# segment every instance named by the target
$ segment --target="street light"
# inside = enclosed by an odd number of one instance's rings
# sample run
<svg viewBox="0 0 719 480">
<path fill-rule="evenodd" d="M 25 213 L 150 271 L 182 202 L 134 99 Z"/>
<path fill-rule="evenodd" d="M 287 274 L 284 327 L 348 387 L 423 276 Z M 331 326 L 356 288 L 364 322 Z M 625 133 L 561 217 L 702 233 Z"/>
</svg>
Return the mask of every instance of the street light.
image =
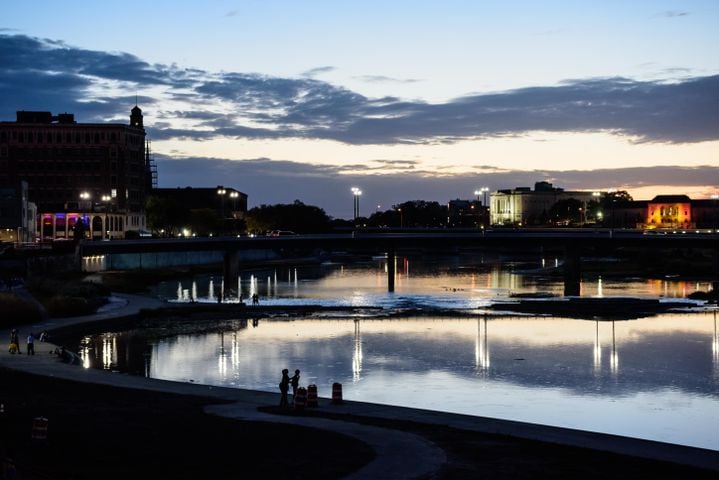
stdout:
<svg viewBox="0 0 719 480">
<path fill-rule="evenodd" d="M 224 235 L 224 204 L 226 192 L 226 189 L 222 186 L 221 185 L 217 187 L 217 193 L 220 197 L 221 208 L 220 211 L 221 230 L 221 234 Z"/>
<path fill-rule="evenodd" d="M 477 198 L 477 202 L 478 201 L 480 200 L 480 196 L 482 193 L 482 191 L 478 189 L 479 190 L 475 190 L 474 193 Z"/>
<path fill-rule="evenodd" d="M 233 218 L 234 216 L 234 211 L 236 211 L 236 205 L 237 199 L 239 196 L 239 192 L 235 191 L 229 193 L 229 195 L 232 200 L 233 204 Z"/>
<path fill-rule="evenodd" d="M 354 210 L 353 215 L 354 213 L 354 219 L 356 220 L 360 215 L 359 199 L 362 193 L 360 189 L 356 187 L 352 187 L 351 192 L 352 190 L 354 202 L 353 205 Z"/>
<path fill-rule="evenodd" d="M 104 205 L 104 214 L 103 229 L 103 233 L 102 237 L 103 239 L 107 237 L 109 238 L 109 233 L 110 233 L 107 222 L 108 222 L 108 217 L 107 212 L 108 208 L 108 204 L 111 200 L 111 195 L 102 195 L 101 200 Z"/>
<path fill-rule="evenodd" d="M 487 187 L 482 187 L 479 191 L 483 193 L 483 197 L 484 201 L 483 204 L 486 208 L 487 204 L 487 193 L 489 190 L 489 188 Z"/>
</svg>

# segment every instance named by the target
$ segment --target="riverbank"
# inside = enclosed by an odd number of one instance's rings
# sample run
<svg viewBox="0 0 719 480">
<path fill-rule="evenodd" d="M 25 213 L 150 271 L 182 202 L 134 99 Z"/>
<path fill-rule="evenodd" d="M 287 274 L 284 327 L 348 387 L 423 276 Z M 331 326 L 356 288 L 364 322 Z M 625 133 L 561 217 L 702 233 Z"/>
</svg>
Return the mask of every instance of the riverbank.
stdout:
<svg viewBox="0 0 719 480">
<path fill-rule="evenodd" d="M 201 395 L 173 394 L 139 388 L 122 388 L 29 374 L 0 367 L 0 382 L 10 387 L 4 397 L 2 452 L 5 459 L 10 458 L 26 478 L 61 479 L 88 479 L 98 475 L 110 479 L 129 478 L 303 478 L 326 479 L 348 478 L 376 460 L 377 453 L 360 439 L 324 429 L 281 423 L 284 418 L 295 419 L 298 415 L 268 403 L 261 409 L 275 414 L 277 421 L 249 421 L 206 414 L 208 407 L 232 409 L 232 403 Z M 673 463 L 521 438 L 514 436 L 473 431 L 437 423 L 437 414 L 427 414 L 425 424 L 422 412 L 396 408 L 393 418 L 374 417 L 368 413 L 348 414 L 341 411 L 328 412 L 326 398 L 322 408 L 302 415 L 309 422 L 325 417 L 417 436 L 441 451 L 445 458 L 428 478 L 443 480 L 567 478 L 627 480 L 647 476 L 657 479 L 691 478 L 700 480 L 715 478 L 716 472 Z M 47 441 L 31 439 L 32 420 L 38 416 L 48 418 Z M 415 452 L 403 447 L 394 461 L 416 462 Z M 355 476 L 350 478 L 415 478 L 398 476 Z M 547 437 L 557 441 L 549 430 Z"/>
</svg>

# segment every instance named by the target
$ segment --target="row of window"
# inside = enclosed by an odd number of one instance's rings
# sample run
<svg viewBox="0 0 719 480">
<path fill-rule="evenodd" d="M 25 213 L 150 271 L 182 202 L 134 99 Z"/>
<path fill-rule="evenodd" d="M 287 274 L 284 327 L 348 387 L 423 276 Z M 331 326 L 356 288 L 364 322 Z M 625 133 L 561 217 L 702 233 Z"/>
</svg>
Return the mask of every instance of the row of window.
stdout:
<svg viewBox="0 0 719 480">
<path fill-rule="evenodd" d="M 86 157 L 104 159 L 110 157 L 116 157 L 118 153 L 117 147 L 113 146 L 107 147 L 93 147 L 89 148 L 67 147 L 66 146 L 45 148 L 11 146 L 8 150 L 6 155 L 14 158 L 25 159 L 55 159 L 55 160 L 67 158 Z M 137 155 L 138 160 L 142 155 Z"/>
<path fill-rule="evenodd" d="M 123 139 L 123 135 L 113 132 L 100 131 L 96 132 L 80 132 L 60 131 L 56 132 L 42 131 L 29 131 L 13 129 L 9 132 L 5 131 L 0 131 L 0 142 L 5 142 L 9 140 L 15 141 L 19 143 L 36 143 L 40 144 L 45 143 L 99 143 L 109 141 L 113 143 Z"/>
</svg>

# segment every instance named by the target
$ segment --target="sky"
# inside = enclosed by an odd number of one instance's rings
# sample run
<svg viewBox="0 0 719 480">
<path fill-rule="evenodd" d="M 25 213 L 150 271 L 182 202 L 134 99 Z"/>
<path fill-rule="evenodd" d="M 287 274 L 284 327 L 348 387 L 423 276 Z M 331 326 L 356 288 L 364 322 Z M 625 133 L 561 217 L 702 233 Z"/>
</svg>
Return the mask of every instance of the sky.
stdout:
<svg viewBox="0 0 719 480">
<path fill-rule="evenodd" d="M 684 193 L 699 199 L 719 193 L 719 8 L 716 0 L 558 1 L 483 0 L 305 1 L 295 0 L 193 1 L 187 0 L 34 2 L 6 2 L 0 21 L 0 120 L 14 120 L 17 109 L 74 113 L 78 122 L 129 122 L 129 110 L 137 103 L 142 108 L 161 187 L 232 187 L 248 194 L 248 207 L 297 201 L 319 206 L 335 218 L 351 218 L 354 206 L 352 187 L 361 188 L 360 213 L 365 216 L 409 200 L 471 199 L 478 188 L 507 189 L 548 181 L 567 190 L 627 190 L 639 201 L 658 195 Z"/>
</svg>

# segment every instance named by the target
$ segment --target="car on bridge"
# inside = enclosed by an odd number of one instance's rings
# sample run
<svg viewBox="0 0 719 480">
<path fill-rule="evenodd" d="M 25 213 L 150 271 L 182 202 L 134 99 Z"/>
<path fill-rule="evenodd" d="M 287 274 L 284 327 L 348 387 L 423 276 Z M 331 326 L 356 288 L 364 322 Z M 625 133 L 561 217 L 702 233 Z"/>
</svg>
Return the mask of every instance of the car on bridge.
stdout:
<svg viewBox="0 0 719 480">
<path fill-rule="evenodd" d="M 274 230 L 270 232 L 269 232 L 268 236 L 274 237 L 285 236 L 294 236 L 298 234 L 294 232 L 286 230 Z"/>
</svg>

